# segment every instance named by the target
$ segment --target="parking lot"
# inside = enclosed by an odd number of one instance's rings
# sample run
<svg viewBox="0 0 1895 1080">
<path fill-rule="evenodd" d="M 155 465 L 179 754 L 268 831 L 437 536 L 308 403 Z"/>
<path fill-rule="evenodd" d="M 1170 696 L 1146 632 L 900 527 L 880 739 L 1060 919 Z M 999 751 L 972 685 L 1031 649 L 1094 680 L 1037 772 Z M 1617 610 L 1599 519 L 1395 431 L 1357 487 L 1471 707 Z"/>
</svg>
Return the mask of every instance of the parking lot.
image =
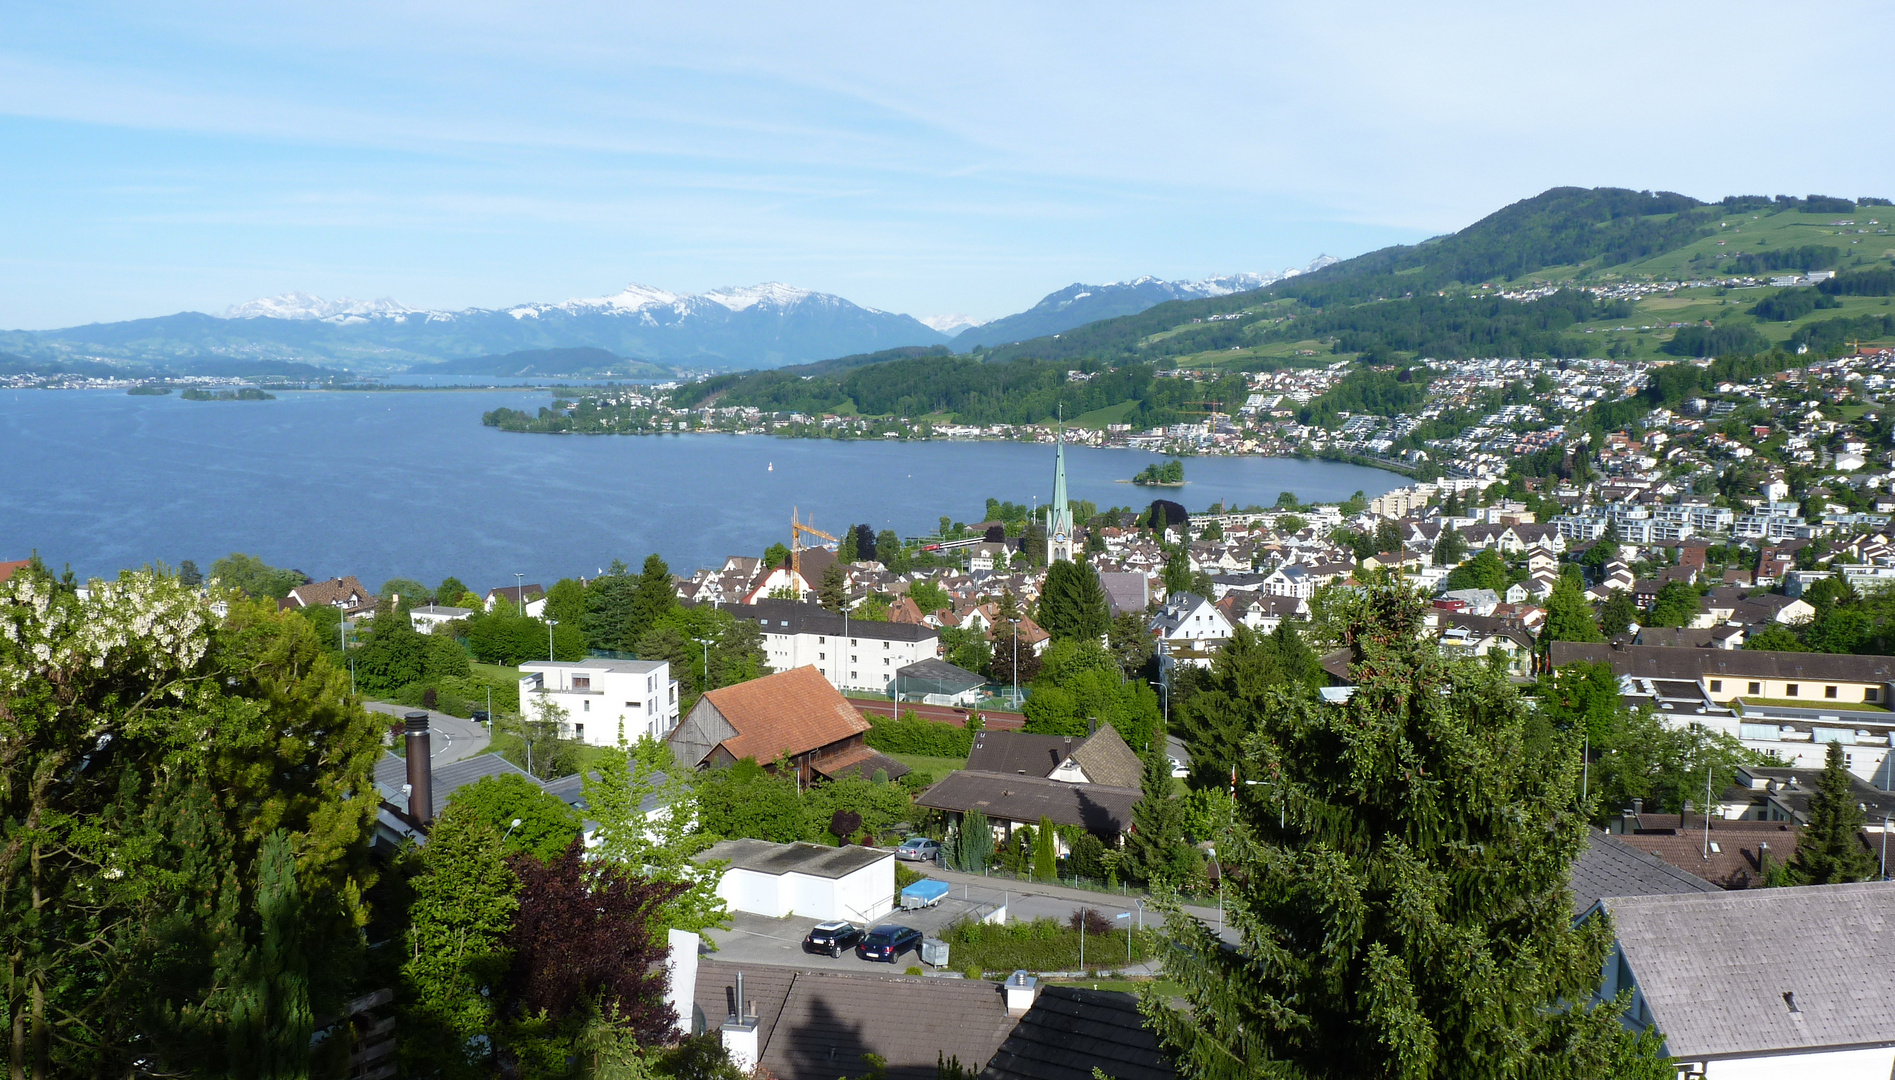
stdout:
<svg viewBox="0 0 1895 1080">
<path fill-rule="evenodd" d="M 928 937 L 938 937 L 944 929 L 963 919 L 985 918 L 1004 904 L 1007 923 L 1050 917 L 1064 921 L 1080 906 L 1092 907 L 1113 921 L 1115 928 L 1138 923 L 1138 906 L 1104 894 L 1083 901 L 1064 896 L 1023 893 L 1017 889 L 957 882 L 938 906 L 912 911 L 894 910 L 869 925 L 895 924 L 915 928 Z M 716 944 L 718 960 L 819 969 L 884 972 L 922 965 L 917 952 L 905 953 L 894 965 L 860 960 L 851 950 L 839 958 L 803 951 L 802 940 L 820 919 L 799 916 L 780 918 L 732 912 L 729 930 L 711 930 L 705 935 Z M 1163 921 L 1149 909 L 1144 912 L 1144 925 L 1149 927 Z"/>
</svg>

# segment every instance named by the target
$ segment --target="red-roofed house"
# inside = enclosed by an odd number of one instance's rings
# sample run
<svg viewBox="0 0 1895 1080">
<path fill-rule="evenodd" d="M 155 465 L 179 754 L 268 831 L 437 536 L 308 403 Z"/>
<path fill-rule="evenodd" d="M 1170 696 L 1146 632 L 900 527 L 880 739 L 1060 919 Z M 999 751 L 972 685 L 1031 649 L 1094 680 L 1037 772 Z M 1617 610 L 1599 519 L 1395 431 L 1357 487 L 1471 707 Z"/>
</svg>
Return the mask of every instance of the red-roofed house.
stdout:
<svg viewBox="0 0 1895 1080">
<path fill-rule="evenodd" d="M 837 691 L 815 666 L 808 665 L 740 684 L 706 692 L 666 740 L 680 763 L 690 768 L 725 767 L 747 757 L 772 770 L 780 759 L 788 759 L 800 786 L 807 787 L 819 777 L 831 779 L 856 772 L 867 777 L 880 770 L 893 780 L 909 771 L 905 765 L 868 747 L 863 739 L 870 726 L 858 709 Z"/>
<path fill-rule="evenodd" d="M 29 565 L 30 560 L 18 560 L 20 561 L 0 562 L 0 583 L 6 582 L 17 571 Z"/>
</svg>

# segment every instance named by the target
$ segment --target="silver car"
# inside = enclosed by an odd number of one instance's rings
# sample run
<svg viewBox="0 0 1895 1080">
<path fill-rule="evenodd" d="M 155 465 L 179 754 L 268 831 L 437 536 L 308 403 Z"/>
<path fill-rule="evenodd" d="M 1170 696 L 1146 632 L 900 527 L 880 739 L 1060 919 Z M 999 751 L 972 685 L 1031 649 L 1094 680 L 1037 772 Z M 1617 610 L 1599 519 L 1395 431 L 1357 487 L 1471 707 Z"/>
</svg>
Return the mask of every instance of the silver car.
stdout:
<svg viewBox="0 0 1895 1080">
<path fill-rule="evenodd" d="M 935 861 L 941 847 L 938 842 L 922 837 L 911 837 L 904 841 L 896 850 L 897 858 L 908 861 Z"/>
</svg>

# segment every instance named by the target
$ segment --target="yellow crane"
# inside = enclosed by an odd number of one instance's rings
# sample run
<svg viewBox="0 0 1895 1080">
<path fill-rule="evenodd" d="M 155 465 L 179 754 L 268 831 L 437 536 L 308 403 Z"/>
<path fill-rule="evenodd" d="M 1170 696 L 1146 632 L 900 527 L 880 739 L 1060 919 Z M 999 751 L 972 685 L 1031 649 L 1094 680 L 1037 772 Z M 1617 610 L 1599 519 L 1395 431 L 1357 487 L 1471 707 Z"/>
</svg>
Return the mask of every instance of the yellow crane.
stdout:
<svg viewBox="0 0 1895 1080">
<path fill-rule="evenodd" d="M 815 528 L 813 524 L 813 515 L 810 523 L 801 522 L 798 508 L 793 507 L 792 525 L 791 567 L 793 573 L 800 578 L 800 552 L 805 548 L 802 539 L 805 534 L 823 538 L 840 544 L 839 540 L 834 536 Z"/>
</svg>

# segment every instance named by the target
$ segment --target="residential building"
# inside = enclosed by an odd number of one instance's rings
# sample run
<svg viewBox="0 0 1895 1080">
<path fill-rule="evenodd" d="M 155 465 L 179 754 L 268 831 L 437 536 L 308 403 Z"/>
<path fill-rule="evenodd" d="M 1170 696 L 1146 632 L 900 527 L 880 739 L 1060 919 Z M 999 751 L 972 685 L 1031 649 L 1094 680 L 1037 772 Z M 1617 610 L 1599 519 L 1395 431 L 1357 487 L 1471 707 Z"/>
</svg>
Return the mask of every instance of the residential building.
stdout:
<svg viewBox="0 0 1895 1080">
<path fill-rule="evenodd" d="M 1140 1011 L 1138 999 L 1133 994 L 1068 986 L 1040 987 L 1031 1005 L 979 1075 L 979 1080 L 1090 1080 L 1100 1073 L 1118 1080 L 1170 1080 L 1177 1075 L 1174 1066 Z M 1010 979 L 1005 987 L 1010 993 L 1021 980 Z"/>
<path fill-rule="evenodd" d="M 804 666 L 735 685 L 705 692 L 688 715 L 668 736 L 670 746 L 679 763 L 698 769 L 727 766 L 747 757 L 772 770 L 785 760 L 803 788 L 821 779 L 856 773 L 867 776 L 879 771 L 894 780 L 910 771 L 906 766 L 867 747 L 864 740 L 870 722 L 812 666 Z"/>
<path fill-rule="evenodd" d="M 1088 736 L 1062 736 L 991 730 L 977 732 L 965 769 L 1003 775 L 1028 776 L 1075 784 L 1097 784 L 1110 787 L 1137 788 L 1141 782 L 1142 762 L 1110 724 L 1099 726 Z"/>
<path fill-rule="evenodd" d="M 345 618 L 372 617 L 378 599 L 352 575 L 296 586 L 279 604 L 280 609 L 326 606 L 338 608 Z"/>
<path fill-rule="evenodd" d="M 410 609 L 411 623 L 418 632 L 429 635 L 438 627 L 446 623 L 464 619 L 472 614 L 472 609 L 437 605 L 427 605 Z"/>
<path fill-rule="evenodd" d="M 1629 990 L 1632 1002 L 1623 1020 L 1635 1030 L 1655 1029 L 1682 1076 L 1718 1080 L 1772 1076 L 1884 1079 L 1895 1069 L 1895 1036 L 1879 1003 L 1895 997 L 1895 937 L 1886 932 L 1895 921 L 1895 882 L 1866 883 L 1602 899 L 1596 909 L 1610 916 L 1617 941 L 1597 998 L 1606 1002 Z"/>
<path fill-rule="evenodd" d="M 514 613 L 537 618 L 543 614 L 546 600 L 544 587 L 539 584 L 531 584 L 490 589 L 482 601 L 484 610 L 491 613 L 501 606 Z"/>
<path fill-rule="evenodd" d="M 804 918 L 873 922 L 894 908 L 895 857 L 892 851 L 866 846 L 849 845 L 840 847 L 804 842 L 781 844 L 759 839 L 741 838 L 720 841 L 695 857 L 698 862 L 718 861 L 726 864 L 716 891 L 732 910 L 780 918 L 793 914 Z"/>
<path fill-rule="evenodd" d="M 1168 596 L 1158 612 L 1151 617 L 1149 627 L 1155 637 L 1171 650 L 1181 649 L 1214 650 L 1230 637 L 1233 627 L 1222 611 L 1209 599 L 1190 592 L 1180 592 Z"/>
<path fill-rule="evenodd" d="M 678 725 L 678 684 L 670 675 L 668 662 L 597 659 L 570 662 L 536 661 L 521 663 L 520 698 L 523 716 L 538 718 L 542 704 L 562 710 L 566 737 L 598 746 L 615 746 L 622 740 L 633 742 L 645 736 L 663 739 Z"/>
<path fill-rule="evenodd" d="M 816 605 L 792 601 L 767 599 L 727 609 L 736 617 L 757 620 L 762 631 L 766 661 L 776 671 L 787 671 L 806 666 L 813 667 L 838 690 L 888 695 L 893 689 L 897 670 L 939 655 L 939 631 L 925 624 L 863 620 L 832 613 Z"/>
</svg>

